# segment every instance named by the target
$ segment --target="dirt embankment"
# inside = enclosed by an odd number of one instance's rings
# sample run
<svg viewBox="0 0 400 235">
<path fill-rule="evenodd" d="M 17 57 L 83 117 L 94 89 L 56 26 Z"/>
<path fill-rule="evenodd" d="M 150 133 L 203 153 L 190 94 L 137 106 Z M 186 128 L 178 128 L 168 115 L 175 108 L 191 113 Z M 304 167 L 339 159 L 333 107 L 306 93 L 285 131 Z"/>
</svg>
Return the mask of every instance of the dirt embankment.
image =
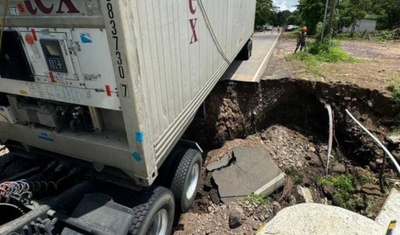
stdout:
<svg viewBox="0 0 400 235">
<path fill-rule="evenodd" d="M 400 74 L 397 63 L 398 55 L 390 50 L 381 50 L 385 45 L 375 43 L 343 42 L 344 48 L 349 53 L 362 59 L 356 64 L 325 64 L 319 75 L 309 74 L 306 67 L 299 62 L 288 60 L 286 56 L 292 52 L 293 40 L 282 37 L 267 70 L 263 81 L 257 84 L 222 82 L 217 85 L 206 101 L 206 118 L 202 120 L 195 120 L 185 135 L 199 142 L 206 150 L 205 166 L 227 155 L 231 155 L 234 148 L 240 146 L 264 147 L 268 151 L 277 164 L 289 176 L 286 185 L 270 196 L 269 203 L 260 206 L 250 197 L 223 205 L 218 196 L 218 187 L 213 183 L 212 172 L 204 171 L 201 188 L 192 210 L 181 217 L 179 224 L 176 228 L 176 234 L 253 234 L 261 224 L 271 219 L 282 208 L 305 201 L 299 194 L 299 186 L 309 188 L 314 202 L 331 204 L 347 208 L 371 218 L 376 216 L 386 197 L 388 190 L 393 187 L 398 187 L 400 183 L 390 163 L 383 172 L 383 182 L 378 179 L 382 168 L 384 154 L 345 113 L 346 108 L 384 143 L 400 161 L 400 151 L 397 146 L 389 144 L 386 138 L 395 127 L 399 125 L 400 106 L 392 100 L 387 89 L 392 78 Z M 325 175 L 328 132 L 328 116 L 325 104 L 332 106 L 334 117 L 335 135 L 329 171 L 333 181 L 328 184 L 322 180 Z M 341 184 L 349 182 L 351 187 L 344 191 L 332 185 Z M 240 221 L 239 226 L 233 226 L 235 221 Z M 395 46 L 394 52 L 400 48 L 400 44 Z"/>
</svg>

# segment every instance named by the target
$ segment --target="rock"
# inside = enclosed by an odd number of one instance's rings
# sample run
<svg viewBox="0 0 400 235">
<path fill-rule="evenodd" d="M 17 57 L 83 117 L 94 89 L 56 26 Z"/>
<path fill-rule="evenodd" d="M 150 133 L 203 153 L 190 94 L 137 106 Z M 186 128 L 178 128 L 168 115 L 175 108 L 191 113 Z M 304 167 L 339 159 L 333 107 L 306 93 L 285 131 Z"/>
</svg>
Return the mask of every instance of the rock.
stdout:
<svg viewBox="0 0 400 235">
<path fill-rule="evenodd" d="M 297 191 L 298 193 L 302 198 L 305 203 L 312 203 L 313 201 L 312 195 L 310 190 L 308 189 L 310 188 L 306 188 L 299 186 L 297 186 Z"/>
<path fill-rule="evenodd" d="M 229 209 L 229 227 L 230 229 L 234 229 L 242 225 L 243 221 L 242 219 L 243 215 L 241 209 L 237 206 L 234 207 Z"/>
<path fill-rule="evenodd" d="M 364 184 L 361 188 L 361 191 L 366 194 L 371 195 L 381 195 L 381 193 L 380 189 L 378 185 L 370 184 L 372 183 L 366 183 L 368 184 Z"/>
<path fill-rule="evenodd" d="M 377 158 L 375 161 L 376 164 L 378 165 L 382 165 L 383 163 L 383 159 L 381 158 Z"/>
<path fill-rule="evenodd" d="M 306 176 L 303 176 L 303 185 L 307 187 L 308 187 L 314 183 L 313 180 Z"/>
<path fill-rule="evenodd" d="M 311 166 L 320 167 L 322 166 L 321 160 L 319 159 L 320 158 L 314 155 L 311 155 L 311 160 L 310 158 L 309 163 Z"/>
<path fill-rule="evenodd" d="M 335 194 L 335 189 L 333 185 L 327 184 L 323 184 L 322 187 L 324 194 L 329 197 L 333 198 L 333 197 Z"/>
<path fill-rule="evenodd" d="M 369 167 L 371 167 L 371 169 L 376 169 L 377 165 L 376 163 L 371 161 L 370 163 L 369 161 Z"/>
<path fill-rule="evenodd" d="M 230 158 L 229 155 L 225 155 L 224 157 L 219 160 L 215 162 L 213 162 L 206 166 L 207 171 L 209 171 L 209 172 L 214 170 L 222 168 L 228 165 L 229 163 Z"/>
<path fill-rule="evenodd" d="M 218 191 L 215 189 L 211 189 L 209 193 L 210 196 L 213 203 L 219 205 L 221 204 L 221 202 L 220 198 L 218 194 Z"/>
<path fill-rule="evenodd" d="M 316 152 L 316 149 L 314 148 L 316 147 L 310 146 L 308 150 L 310 152 L 314 152 L 312 153 Z"/>
<path fill-rule="evenodd" d="M 276 201 L 272 203 L 272 211 L 275 216 L 281 209 L 281 204 L 280 206 L 279 202 Z"/>
<path fill-rule="evenodd" d="M 346 101 L 350 101 L 351 99 L 351 97 L 344 97 L 345 102 Z"/>
<path fill-rule="evenodd" d="M 400 144 L 400 135 L 393 135 L 395 136 L 391 136 L 387 137 L 387 140 L 392 144 L 396 144 L 396 145 Z"/>
<path fill-rule="evenodd" d="M 361 186 L 360 185 L 356 185 L 355 190 L 357 192 L 361 192 Z"/>
<path fill-rule="evenodd" d="M 255 224 L 252 226 L 252 228 L 255 232 L 256 231 L 260 228 Z"/>
<path fill-rule="evenodd" d="M 400 162 L 400 150 L 394 150 L 393 152 L 392 150 L 392 154 L 396 159 L 396 160 Z"/>
<path fill-rule="evenodd" d="M 261 139 L 265 141 L 266 139 L 267 141 L 267 135 L 264 133 L 261 134 Z"/>
<path fill-rule="evenodd" d="M 342 164 L 338 163 L 334 165 L 332 169 L 332 173 L 333 172 L 341 174 L 339 173 L 345 173 L 346 171 L 346 167 Z"/>
<path fill-rule="evenodd" d="M 303 163 L 301 161 L 297 161 L 299 162 L 296 162 L 295 166 L 296 164 L 296 168 L 301 169 L 303 167 Z"/>
</svg>

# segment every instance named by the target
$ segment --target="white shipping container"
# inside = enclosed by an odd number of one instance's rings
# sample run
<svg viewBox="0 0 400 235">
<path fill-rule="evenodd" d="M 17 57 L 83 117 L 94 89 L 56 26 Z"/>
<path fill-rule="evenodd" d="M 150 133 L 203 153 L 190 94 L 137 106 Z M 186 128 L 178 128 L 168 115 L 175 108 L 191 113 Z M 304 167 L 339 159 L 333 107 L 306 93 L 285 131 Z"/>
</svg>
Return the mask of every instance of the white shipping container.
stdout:
<svg viewBox="0 0 400 235">
<path fill-rule="evenodd" d="M 17 32 L 22 42 L 23 51 L 27 54 L 28 65 L 33 74 L 32 80 L 6 77 L 0 78 L 0 94 L 61 102 L 88 107 L 97 131 L 90 133 L 76 132 L 61 129 L 56 131 L 43 126 L 34 127 L 17 122 L 9 129 L 9 123 L 0 119 L 0 130 L 7 127 L 7 132 L 0 132 L 0 141 L 13 140 L 31 146 L 92 162 L 99 171 L 105 165 L 121 169 L 134 179 L 138 185 L 150 185 L 157 175 L 157 170 L 189 125 L 199 107 L 253 33 L 256 0 L 153 0 L 77 0 L 63 1 L 59 0 L 19 1 L 10 0 L 4 29 L 10 32 Z M 46 54 L 47 42 L 59 41 L 61 56 L 65 62 L 65 70 L 52 69 Z M 0 13 L 4 8 L 4 4 L 0 4 Z M 0 101 L 6 97 L 0 95 Z"/>
</svg>

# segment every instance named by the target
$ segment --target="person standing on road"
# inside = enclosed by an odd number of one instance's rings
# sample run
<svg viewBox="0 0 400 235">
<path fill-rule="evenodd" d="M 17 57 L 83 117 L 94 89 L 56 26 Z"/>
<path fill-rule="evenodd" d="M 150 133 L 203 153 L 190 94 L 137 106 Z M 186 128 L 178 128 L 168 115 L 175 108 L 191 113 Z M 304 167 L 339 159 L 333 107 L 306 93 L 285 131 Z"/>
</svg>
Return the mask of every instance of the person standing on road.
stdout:
<svg viewBox="0 0 400 235">
<path fill-rule="evenodd" d="M 308 27 L 304 26 L 299 34 L 297 38 L 297 43 L 296 48 L 294 52 L 295 53 L 296 53 L 300 45 L 300 50 L 301 52 L 304 46 L 305 48 L 306 42 L 307 32 L 307 28 Z"/>
<path fill-rule="evenodd" d="M 278 24 L 277 31 L 279 35 L 280 32 L 280 26 Z"/>
</svg>

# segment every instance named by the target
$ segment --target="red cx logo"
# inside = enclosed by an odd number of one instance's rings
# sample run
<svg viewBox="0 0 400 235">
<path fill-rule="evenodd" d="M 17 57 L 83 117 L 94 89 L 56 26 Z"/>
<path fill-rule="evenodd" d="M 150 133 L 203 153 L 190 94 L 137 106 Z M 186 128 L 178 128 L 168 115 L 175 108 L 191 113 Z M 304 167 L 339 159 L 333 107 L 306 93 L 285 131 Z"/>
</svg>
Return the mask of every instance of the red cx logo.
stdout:
<svg viewBox="0 0 400 235">
<path fill-rule="evenodd" d="M 190 44 L 191 44 L 198 41 L 197 33 L 196 32 L 196 26 L 198 18 L 192 18 L 194 19 L 189 19 L 191 31 L 192 31 L 192 35 L 191 37 Z M 197 9 L 198 8 L 193 6 L 193 1 L 195 0 L 188 0 L 189 2 L 189 10 L 192 15 L 195 15 Z"/>
<path fill-rule="evenodd" d="M 196 30 L 196 24 L 198 19 L 196 17 L 195 19 L 191 19 L 189 20 L 190 22 L 190 26 L 192 31 L 192 35 L 190 43 L 191 44 L 198 41 Z"/>
</svg>

